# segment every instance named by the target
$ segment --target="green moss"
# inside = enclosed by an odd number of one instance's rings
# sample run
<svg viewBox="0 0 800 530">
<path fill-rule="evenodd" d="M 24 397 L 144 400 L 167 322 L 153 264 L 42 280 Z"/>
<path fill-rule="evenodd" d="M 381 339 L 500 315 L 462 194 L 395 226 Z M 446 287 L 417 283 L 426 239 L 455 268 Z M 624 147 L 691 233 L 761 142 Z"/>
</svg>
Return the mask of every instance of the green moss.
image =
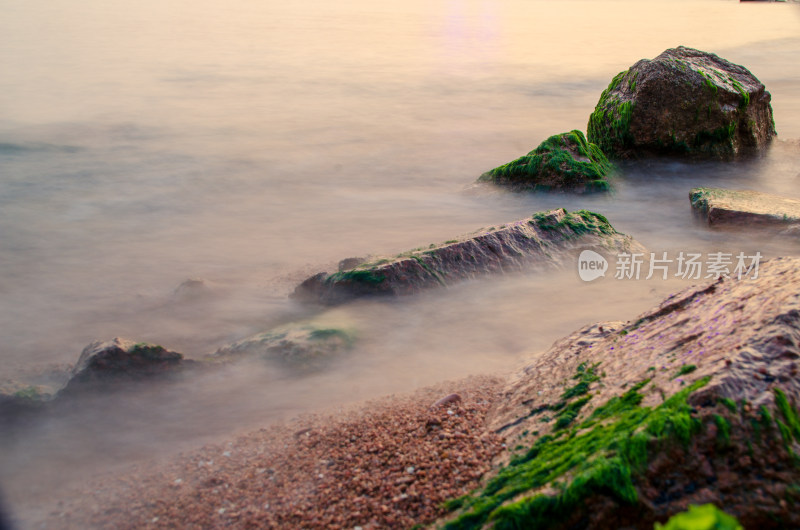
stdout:
<svg viewBox="0 0 800 530">
<path fill-rule="evenodd" d="M 683 365 L 678 371 L 672 378 L 673 379 L 674 379 L 683 375 L 689 374 L 697 369 L 697 366 L 692 364 L 688 364 L 690 365 Z"/>
<path fill-rule="evenodd" d="M 702 506 L 690 505 L 688 511 L 677 514 L 669 519 L 666 524 L 655 523 L 654 530 L 744 530 L 735 518 L 720 510 L 712 504 L 707 504 Z"/>
<path fill-rule="evenodd" d="M 159 345 L 154 345 L 146 343 L 138 343 L 133 346 L 130 352 L 131 354 L 149 359 L 153 359 L 161 357 L 165 351 L 163 347 Z"/>
<path fill-rule="evenodd" d="M 595 145 L 588 142 L 581 131 L 574 130 L 570 132 L 551 136 L 527 154 L 515 160 L 484 173 L 478 180 L 544 191 L 549 189 L 576 188 L 582 187 L 591 191 L 606 191 L 609 183 L 605 180 L 611 171 L 611 165 L 601 150 Z"/>
<path fill-rule="evenodd" d="M 592 396 L 585 396 L 577 400 L 566 405 L 560 413 L 556 417 L 556 423 L 554 427 L 556 429 L 562 429 L 570 425 L 578 415 L 580 411 L 592 398 Z"/>
<path fill-rule="evenodd" d="M 793 447 L 794 442 L 800 442 L 800 416 L 796 407 L 788 401 L 788 399 L 784 392 L 779 388 L 774 389 L 776 407 L 782 419 L 774 418 L 777 425 L 786 449 L 790 454 L 795 455 Z"/>
<path fill-rule="evenodd" d="M 17 391 L 13 394 L 15 398 L 30 401 L 40 401 L 45 397 L 40 391 L 38 387 L 34 386 L 29 386 Z"/>
<path fill-rule="evenodd" d="M 572 380 L 576 380 L 579 382 L 568 389 L 562 394 L 561 399 L 566 400 L 585 394 L 588 390 L 591 383 L 600 380 L 600 376 L 595 373 L 595 371 L 599 363 L 587 367 L 586 363 L 581 363 L 577 368 Z"/>
<path fill-rule="evenodd" d="M 763 404 L 759 409 L 759 418 L 761 426 L 767 429 L 771 426 L 772 422 L 772 416 L 768 408 Z"/>
<path fill-rule="evenodd" d="M 532 215 L 530 223 L 540 229 L 548 231 L 556 230 L 563 231 L 568 230 L 575 236 L 579 236 L 590 233 L 612 235 L 617 232 L 603 215 L 585 210 L 579 210 L 572 212 L 567 212 L 564 217 L 556 222 L 554 216 L 545 212 L 538 212 Z"/>
<path fill-rule="evenodd" d="M 718 87 L 714 82 L 708 75 L 701 71 L 702 72 L 698 72 L 703 76 L 704 80 L 704 85 L 709 92 L 715 97 L 717 96 L 718 92 Z"/>
<path fill-rule="evenodd" d="M 636 388 L 598 408 L 606 421 L 596 418 L 589 428 L 587 421 L 558 437 L 542 436 L 523 458 L 519 458 L 501 470 L 479 491 L 463 503 L 463 513 L 444 526 L 449 529 L 472 529 L 490 522 L 498 529 L 550 527 L 556 521 L 568 518 L 591 494 L 607 495 L 622 504 L 633 504 L 639 499 L 632 478 L 644 469 L 648 461 L 649 449 L 655 446 L 679 441 L 685 443 L 701 428 L 700 422 L 692 416 L 692 409 L 686 400 L 691 393 L 708 383 L 709 379 L 704 378 L 674 395 L 656 408 L 638 406 L 644 396 L 637 392 L 647 381 L 637 384 Z M 543 487 L 559 483 L 556 494 L 538 493 Z"/>
<path fill-rule="evenodd" d="M 629 100 L 623 101 L 616 90 L 627 75 L 629 89 L 634 90 L 636 81 L 636 73 L 630 74 L 630 70 L 618 73 L 602 93 L 594 111 L 590 116 L 587 131 L 588 141 L 597 145 L 609 158 L 617 158 L 631 141 L 630 128 L 635 103 Z"/>
<path fill-rule="evenodd" d="M 729 76 L 729 80 L 734 87 L 739 93 L 741 97 L 740 99 L 739 108 L 742 109 L 746 109 L 750 102 L 750 96 L 742 84 L 731 76 Z"/>
<path fill-rule="evenodd" d="M 732 399 L 723 397 L 719 399 L 719 402 L 725 406 L 728 410 L 734 413 L 736 413 L 738 409 L 736 402 Z"/>
<path fill-rule="evenodd" d="M 347 271 L 339 272 L 332 274 L 326 279 L 326 283 L 347 282 L 373 284 L 371 285 L 381 284 L 386 278 L 386 276 L 378 271 L 368 269 L 360 268 Z"/>
<path fill-rule="evenodd" d="M 728 420 L 724 417 L 718 414 L 714 414 L 713 417 L 718 430 L 717 433 L 717 437 L 719 445 L 726 447 L 730 445 L 730 438 L 731 426 Z"/>
<path fill-rule="evenodd" d="M 334 328 L 321 328 L 312 330 L 309 334 L 309 340 L 325 341 L 334 338 L 342 339 L 345 343 L 349 345 L 353 343 L 355 339 L 352 333 L 342 329 Z"/>
</svg>

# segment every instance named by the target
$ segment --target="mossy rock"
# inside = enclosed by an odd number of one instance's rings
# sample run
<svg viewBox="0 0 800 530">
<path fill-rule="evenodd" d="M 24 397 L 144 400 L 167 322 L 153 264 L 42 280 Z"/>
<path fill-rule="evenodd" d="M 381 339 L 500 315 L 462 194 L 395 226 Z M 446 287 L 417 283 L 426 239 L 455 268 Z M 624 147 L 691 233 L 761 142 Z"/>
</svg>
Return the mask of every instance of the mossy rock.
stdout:
<svg viewBox="0 0 800 530">
<path fill-rule="evenodd" d="M 484 173 L 479 179 L 480 182 L 490 182 L 518 189 L 528 189 L 536 191 L 550 191 L 563 190 L 583 192 L 608 191 L 610 187 L 607 178 L 612 168 L 608 160 L 598 146 L 588 142 L 582 131 L 575 130 L 551 136 L 527 154 L 515 160 Z"/>
<path fill-rule="evenodd" d="M 357 340 L 357 334 L 353 328 L 324 322 L 305 322 L 284 325 L 220 348 L 213 356 L 217 359 L 232 359 L 245 356 L 255 357 L 272 362 L 276 362 L 282 366 L 294 370 L 311 371 L 323 368 L 335 359 L 352 350 Z"/>
<path fill-rule="evenodd" d="M 770 94 L 762 83 L 748 70 L 713 54 L 681 46 L 664 52 L 653 60 L 644 59 L 614 77 L 602 94 L 588 122 L 587 135 L 589 142 L 596 143 L 610 159 L 660 155 L 729 160 L 762 152 L 776 135 Z"/>
<path fill-rule="evenodd" d="M 706 376 L 653 407 L 642 406 L 651 380 L 643 380 L 624 393 L 595 408 L 583 421 L 539 437 L 526 451 L 514 457 L 477 491 L 444 504 L 445 508 L 456 512 L 442 527 L 448 530 L 542 528 L 562 530 L 577 528 L 650 528 L 676 530 L 742 530 L 736 519 L 711 505 L 691 507 L 689 511 L 675 514 L 675 507 L 681 504 L 669 495 L 688 496 L 703 485 L 714 486 L 717 494 L 708 489 L 706 495 L 736 503 L 746 527 L 796 528 L 799 518 L 791 506 L 800 500 L 800 488 L 794 487 L 800 463 L 796 450 L 800 437 L 800 413 L 779 387 L 774 390 L 774 402 L 758 411 L 733 410 L 721 400 L 707 402 L 701 409 L 690 402 L 712 378 Z M 754 481 L 770 491 L 762 496 L 770 499 L 759 506 L 741 505 L 739 500 L 750 493 Z M 760 474 L 778 473 L 786 483 L 771 484 Z M 704 462 L 710 462 L 711 476 L 699 469 Z M 590 393 L 573 404 L 593 398 Z M 664 525 L 658 522 L 672 516 Z"/>
<path fill-rule="evenodd" d="M 394 256 L 376 257 L 351 269 L 330 274 L 318 273 L 302 282 L 290 296 L 295 300 L 330 305 L 340 304 L 357 298 L 407 296 L 428 289 L 453 285 L 458 282 L 486 275 L 521 271 L 533 267 L 559 267 L 570 261 L 575 251 L 590 249 L 603 253 L 626 252 L 643 248 L 630 237 L 616 231 L 604 216 L 584 210 L 569 212 L 560 207 L 496 227 L 483 228 L 473 233 L 437 244 L 430 244 Z"/>
</svg>

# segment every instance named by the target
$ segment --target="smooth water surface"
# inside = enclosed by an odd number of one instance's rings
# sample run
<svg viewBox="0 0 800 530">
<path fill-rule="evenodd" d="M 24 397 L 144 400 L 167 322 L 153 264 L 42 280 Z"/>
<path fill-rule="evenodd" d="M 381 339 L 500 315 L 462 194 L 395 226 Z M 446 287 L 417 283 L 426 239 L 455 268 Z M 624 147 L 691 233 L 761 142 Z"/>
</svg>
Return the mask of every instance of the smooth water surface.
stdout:
<svg viewBox="0 0 800 530">
<path fill-rule="evenodd" d="M 743 187 L 800 197 L 800 8 L 796 5 L 712 1 L 476 0 L 212 1 L 4 0 L 0 37 L 0 378 L 35 382 L 38 373 L 73 363 L 88 342 L 120 336 L 158 343 L 198 358 L 226 343 L 311 314 L 286 298 L 298 281 L 347 257 L 400 252 L 555 207 L 598 210 L 653 251 L 798 253 L 795 241 L 709 231 L 691 218 L 687 195 L 693 185 Z M 357 350 L 322 374 L 291 378 L 263 366 L 235 369 L 136 397 L 126 396 L 35 428 L 6 444 L 0 464 L 8 497 L 31 517 L 54 483 L 158 450 L 171 450 L 302 411 L 400 391 L 477 372 L 502 372 L 586 322 L 634 317 L 686 282 L 601 280 L 586 285 L 570 270 L 477 282 L 393 303 L 367 302 L 336 310 L 332 315 L 357 327 L 361 338 Z M 771 90 L 779 139 L 764 158 L 735 164 L 658 162 L 622 165 L 612 196 L 518 195 L 472 184 L 480 173 L 529 151 L 549 135 L 584 127 L 601 91 L 618 71 L 679 44 L 710 51 L 749 68 Z M 187 278 L 203 278 L 209 293 L 188 300 L 174 291 Z"/>
</svg>

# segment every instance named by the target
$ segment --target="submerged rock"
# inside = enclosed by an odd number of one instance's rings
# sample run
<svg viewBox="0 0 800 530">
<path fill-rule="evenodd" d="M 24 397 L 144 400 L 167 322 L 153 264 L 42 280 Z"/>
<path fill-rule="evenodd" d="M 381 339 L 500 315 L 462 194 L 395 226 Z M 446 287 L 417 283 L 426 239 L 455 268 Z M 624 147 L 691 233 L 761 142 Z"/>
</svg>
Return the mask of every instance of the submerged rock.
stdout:
<svg viewBox="0 0 800 530">
<path fill-rule="evenodd" d="M 653 60 L 643 59 L 615 77 L 603 93 L 587 124 L 588 140 L 598 145 L 609 158 L 632 158 L 643 155 L 676 155 L 700 158 L 730 159 L 762 152 L 776 134 L 770 101 L 771 96 L 762 83 L 747 69 L 712 54 L 681 46 L 664 52 Z"/>
<path fill-rule="evenodd" d="M 356 333 L 350 328 L 334 326 L 325 326 L 312 323 L 284 325 L 220 348 L 213 354 L 216 359 L 234 359 L 245 356 L 256 356 L 269 361 L 276 361 L 289 368 L 304 370 L 315 370 L 325 366 L 336 357 L 351 350 L 356 340 Z"/>
<path fill-rule="evenodd" d="M 136 342 L 120 338 L 115 338 L 109 341 L 97 341 L 87 346 L 82 353 L 65 388 L 61 390 L 60 394 L 82 389 L 113 384 L 126 381 L 139 381 L 177 373 L 189 363 L 180 353 L 168 350 L 158 345 Z"/>
<path fill-rule="evenodd" d="M 482 489 L 450 504 L 459 508 L 445 528 L 513 527 L 582 528 L 649 528 L 692 505 L 712 503 L 737 518 L 745 528 L 800 528 L 800 513 L 792 507 L 800 500 L 798 454 L 800 447 L 800 377 L 800 258 L 779 258 L 762 263 L 757 278 L 723 279 L 689 288 L 670 297 L 634 321 L 602 323 L 586 327 L 557 342 L 510 379 L 489 423 L 491 430 L 505 436 L 509 450 L 501 466 Z"/>
<path fill-rule="evenodd" d="M 617 232 L 603 215 L 583 210 L 569 213 L 564 208 L 536 214 L 530 218 L 504 225 L 480 230 L 472 234 L 438 245 L 432 244 L 426 249 L 421 248 L 395 256 L 370 261 L 352 269 L 331 274 L 319 273 L 306 280 L 295 289 L 292 297 L 301 301 L 337 304 L 359 297 L 370 296 L 396 296 L 413 294 L 432 287 L 443 286 L 487 274 L 519 271 L 533 265 L 559 266 L 576 252 L 589 249 L 608 254 L 642 248 L 631 237 Z"/>
<path fill-rule="evenodd" d="M 789 228 L 800 226 L 800 200 L 749 190 L 733 190 L 718 188 L 695 188 L 690 191 L 689 197 L 692 207 L 697 214 L 714 226 L 759 226 L 763 227 L 767 226 Z"/>
<path fill-rule="evenodd" d="M 183 301 L 194 301 L 206 297 L 211 294 L 211 290 L 207 282 L 202 279 L 190 278 L 181 283 L 174 291 L 173 295 L 176 300 Z"/>
<path fill-rule="evenodd" d="M 52 398 L 52 393 L 50 388 L 40 385 L 28 385 L 10 380 L 0 385 L 0 426 L 6 426 L 25 417 L 29 416 L 33 413 L 43 409 Z"/>
<path fill-rule="evenodd" d="M 482 182 L 490 182 L 520 189 L 531 189 L 535 191 L 546 191 L 561 190 L 582 192 L 595 191 L 607 191 L 610 185 L 606 179 L 611 170 L 611 165 L 600 149 L 594 144 L 588 142 L 582 131 L 573 131 L 552 136 L 543 142 L 538 147 L 522 157 L 484 173 L 478 180 Z"/>
</svg>

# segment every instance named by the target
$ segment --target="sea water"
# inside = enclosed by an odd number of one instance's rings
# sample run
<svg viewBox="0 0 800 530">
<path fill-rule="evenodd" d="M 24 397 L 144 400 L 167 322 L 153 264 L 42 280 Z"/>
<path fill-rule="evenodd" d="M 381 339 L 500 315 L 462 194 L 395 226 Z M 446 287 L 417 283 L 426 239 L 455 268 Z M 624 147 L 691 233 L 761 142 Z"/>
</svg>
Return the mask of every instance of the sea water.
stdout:
<svg viewBox="0 0 800 530">
<path fill-rule="evenodd" d="M 796 241 L 709 230 L 692 218 L 687 191 L 697 185 L 752 189 L 800 197 L 800 5 L 711 0 L 449 0 L 235 1 L 4 0 L 0 37 L 0 380 L 32 381 L 69 366 L 88 342 L 120 336 L 159 344 L 198 358 L 230 342 L 316 313 L 286 297 L 299 281 L 350 256 L 394 254 L 557 207 L 595 210 L 653 251 L 797 254 Z M 140 396 L 105 400 L 4 443 L 0 479 L 15 504 L 52 494 L 47 485 L 119 462 L 185 446 L 316 408 L 397 392 L 472 373 L 504 372 L 582 325 L 599 320 L 632 319 L 687 282 L 605 279 L 585 284 L 574 269 L 473 282 L 395 302 L 363 302 L 329 313 L 359 331 L 355 350 L 322 373 L 291 378 L 266 366 L 227 370 Z M 514 193 L 473 184 L 481 173 L 528 152 L 549 135 L 584 128 L 600 94 L 616 73 L 679 44 L 712 52 L 749 68 L 770 90 L 779 137 L 765 156 L 739 163 L 647 162 L 621 165 L 612 195 L 583 195 Z M 189 278 L 203 279 L 205 290 L 196 297 L 175 290 Z"/>
</svg>

